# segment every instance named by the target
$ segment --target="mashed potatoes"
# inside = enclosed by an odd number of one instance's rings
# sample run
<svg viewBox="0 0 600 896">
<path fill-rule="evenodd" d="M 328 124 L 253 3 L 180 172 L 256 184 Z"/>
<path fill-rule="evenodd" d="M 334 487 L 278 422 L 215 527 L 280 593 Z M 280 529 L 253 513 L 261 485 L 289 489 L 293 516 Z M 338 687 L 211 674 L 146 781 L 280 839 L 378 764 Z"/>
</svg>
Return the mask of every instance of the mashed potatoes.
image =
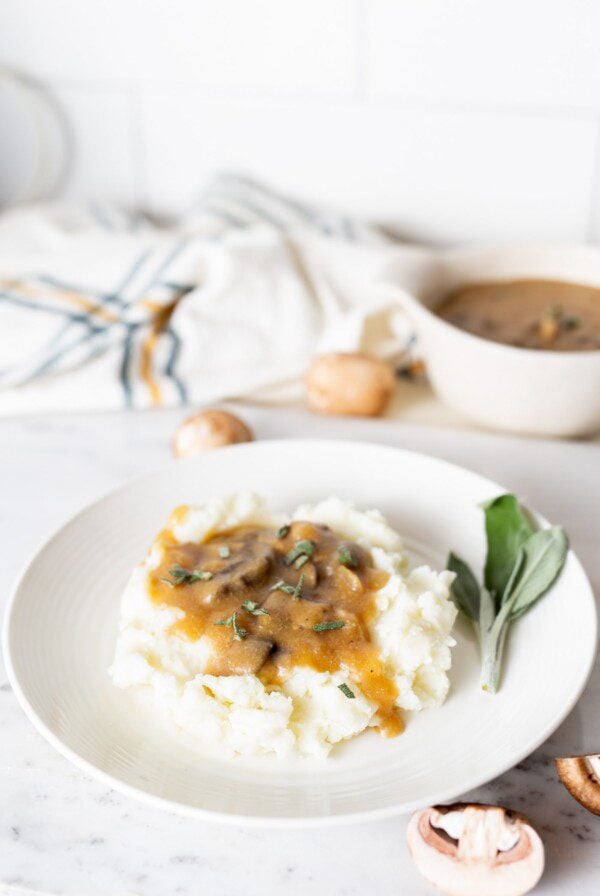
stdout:
<svg viewBox="0 0 600 896">
<path fill-rule="evenodd" d="M 334 671 L 319 671 L 309 666 L 296 666 L 281 684 L 265 686 L 256 674 L 210 674 L 211 643 L 206 636 L 184 637 L 178 627 L 187 614 L 181 607 L 158 603 L 150 594 L 149 577 L 161 563 L 164 546 L 157 541 L 142 564 L 135 569 L 122 597 L 116 653 L 110 674 L 115 685 L 150 697 L 185 734 L 199 742 L 216 745 L 233 753 L 326 755 L 334 744 L 349 738 L 376 724 L 377 704 L 362 693 L 352 670 L 343 666 Z M 298 508 L 290 519 L 328 526 L 335 533 L 368 551 L 374 567 L 382 572 L 382 586 L 375 592 L 375 612 L 369 622 L 369 638 L 377 648 L 386 674 L 395 686 L 397 708 L 416 711 L 442 704 L 447 694 L 453 640 L 450 634 L 457 612 L 448 594 L 453 575 L 445 570 L 439 574 L 424 566 L 409 571 L 400 538 L 377 511 L 362 512 L 335 497 L 317 504 Z M 250 493 L 240 493 L 174 512 L 169 523 L 170 533 L 177 544 L 199 543 L 240 526 L 279 526 L 289 521 L 271 515 L 260 498 Z"/>
</svg>

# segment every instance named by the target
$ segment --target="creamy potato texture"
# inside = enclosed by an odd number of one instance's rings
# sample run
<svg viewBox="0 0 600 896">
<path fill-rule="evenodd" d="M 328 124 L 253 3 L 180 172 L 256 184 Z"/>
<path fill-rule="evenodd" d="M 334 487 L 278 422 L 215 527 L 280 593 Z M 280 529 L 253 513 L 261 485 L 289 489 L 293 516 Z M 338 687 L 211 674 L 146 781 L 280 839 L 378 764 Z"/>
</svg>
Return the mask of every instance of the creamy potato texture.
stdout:
<svg viewBox="0 0 600 896">
<path fill-rule="evenodd" d="M 289 519 L 272 515 L 260 498 L 247 492 L 211 500 L 201 505 L 177 508 L 143 562 L 135 569 L 123 595 L 115 657 L 110 672 L 114 684 L 151 700 L 190 741 L 214 744 L 233 753 L 326 755 L 333 745 L 372 727 L 389 737 L 403 730 L 403 713 L 440 705 L 447 695 L 455 608 L 448 594 L 453 575 L 423 566 L 410 571 L 400 538 L 377 511 L 360 512 L 351 504 L 335 498 L 298 508 Z"/>
</svg>

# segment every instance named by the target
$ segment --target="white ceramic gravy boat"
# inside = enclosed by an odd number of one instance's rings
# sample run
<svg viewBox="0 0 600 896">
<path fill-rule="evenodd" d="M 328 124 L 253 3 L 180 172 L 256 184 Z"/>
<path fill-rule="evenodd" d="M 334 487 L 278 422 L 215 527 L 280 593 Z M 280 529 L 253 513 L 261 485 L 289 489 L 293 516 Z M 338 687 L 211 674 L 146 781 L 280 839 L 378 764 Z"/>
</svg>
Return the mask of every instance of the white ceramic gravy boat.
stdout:
<svg viewBox="0 0 600 896">
<path fill-rule="evenodd" d="M 536 246 L 437 252 L 417 249 L 399 252 L 397 261 L 390 262 L 378 287 L 382 294 L 399 302 L 409 317 L 419 338 L 419 346 L 433 388 L 444 402 L 475 421 L 493 428 L 541 436 L 574 436 L 590 434 L 600 430 L 600 351 L 564 352 L 518 348 L 493 342 L 466 332 L 442 320 L 433 311 L 446 294 L 464 284 L 497 280 L 532 279 L 562 280 L 600 286 L 600 250 L 581 246 Z"/>
</svg>

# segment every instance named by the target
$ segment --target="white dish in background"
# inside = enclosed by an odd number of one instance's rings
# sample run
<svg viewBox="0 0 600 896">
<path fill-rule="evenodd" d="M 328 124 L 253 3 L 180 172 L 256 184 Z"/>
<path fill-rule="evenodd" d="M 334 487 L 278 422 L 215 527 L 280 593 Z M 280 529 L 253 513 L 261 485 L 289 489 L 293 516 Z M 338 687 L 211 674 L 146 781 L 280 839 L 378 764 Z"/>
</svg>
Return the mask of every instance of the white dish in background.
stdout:
<svg viewBox="0 0 600 896">
<path fill-rule="evenodd" d="M 354 442 L 289 441 L 243 444 L 173 464 L 130 482 L 88 507 L 57 532 L 33 558 L 17 584 L 5 619 L 4 642 L 10 681 L 23 708 L 40 732 L 67 758 L 108 785 L 159 806 L 188 815 L 242 823 L 289 825 L 348 821 L 382 817 L 454 797 L 498 775 L 530 753 L 554 731 L 578 699 L 593 665 L 596 643 L 596 613 L 592 591 L 577 558 L 572 553 L 554 590 L 512 627 L 501 691 L 493 697 L 480 692 L 478 650 L 468 627 L 457 625 L 450 694 L 444 706 L 408 718 L 404 735 L 386 742 L 370 731 L 334 751 L 327 760 L 280 760 L 271 757 L 222 759 L 217 755 L 190 749 L 178 735 L 137 711 L 130 695 L 112 686 L 107 672 L 114 650 L 120 595 L 133 565 L 139 561 L 174 505 L 250 488 L 264 496 L 271 507 L 283 510 L 333 494 L 354 501 L 360 508 L 379 508 L 404 537 L 412 555 L 442 568 L 448 548 L 457 551 L 480 572 L 484 551 L 483 520 L 479 503 L 503 491 L 499 486 L 472 473 L 433 458 L 391 448 Z"/>
<path fill-rule="evenodd" d="M 600 250 L 582 246 L 514 247 L 450 251 L 438 254 L 425 251 L 399 254 L 398 263 L 389 266 L 379 286 L 382 296 L 398 301 L 409 317 L 419 338 L 419 344 L 433 388 L 443 401 L 472 420 L 493 428 L 541 436 L 577 436 L 600 431 L 600 350 L 570 352 L 519 348 L 494 342 L 465 331 L 438 317 L 433 310 L 447 294 L 465 284 L 522 279 L 549 279 L 600 286 Z"/>
</svg>

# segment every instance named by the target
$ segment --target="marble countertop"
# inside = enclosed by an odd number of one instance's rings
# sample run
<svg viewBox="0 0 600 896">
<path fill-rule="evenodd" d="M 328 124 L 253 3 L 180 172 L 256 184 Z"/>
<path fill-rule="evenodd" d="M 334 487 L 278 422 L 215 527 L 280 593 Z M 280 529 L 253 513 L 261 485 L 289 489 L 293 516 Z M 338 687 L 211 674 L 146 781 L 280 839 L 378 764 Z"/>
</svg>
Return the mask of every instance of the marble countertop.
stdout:
<svg viewBox="0 0 600 896">
<path fill-rule="evenodd" d="M 75 896 L 206 894 L 213 896 L 263 896 L 264 892 L 326 896 L 388 896 L 393 893 L 428 894 L 433 892 L 413 869 L 405 847 L 406 817 L 346 827 L 290 831 L 247 830 L 185 819 L 134 802 L 87 777 L 56 753 L 33 729 L 18 706 L 0 666 L 0 893 L 21 893 L 21 888 Z M 132 475 L 158 466 L 169 457 L 169 440 L 181 412 L 26 418 L 0 421 L 1 606 L 18 571 L 40 541 L 75 510 Z M 599 594 L 600 590 L 600 500 L 600 451 L 597 443 L 533 441 L 465 430 L 407 425 L 395 420 L 369 421 L 324 420 L 300 412 L 245 407 L 242 411 L 260 438 L 298 436 L 354 438 L 398 445 L 442 457 L 494 478 L 565 527 Z M 600 751 L 600 669 L 597 665 L 582 700 L 554 736 L 526 761 L 468 797 L 509 806 L 528 813 L 542 835 L 547 849 L 547 871 L 536 894 L 597 893 L 600 870 L 600 820 L 579 807 L 557 782 L 551 758 L 569 752 Z"/>
</svg>

